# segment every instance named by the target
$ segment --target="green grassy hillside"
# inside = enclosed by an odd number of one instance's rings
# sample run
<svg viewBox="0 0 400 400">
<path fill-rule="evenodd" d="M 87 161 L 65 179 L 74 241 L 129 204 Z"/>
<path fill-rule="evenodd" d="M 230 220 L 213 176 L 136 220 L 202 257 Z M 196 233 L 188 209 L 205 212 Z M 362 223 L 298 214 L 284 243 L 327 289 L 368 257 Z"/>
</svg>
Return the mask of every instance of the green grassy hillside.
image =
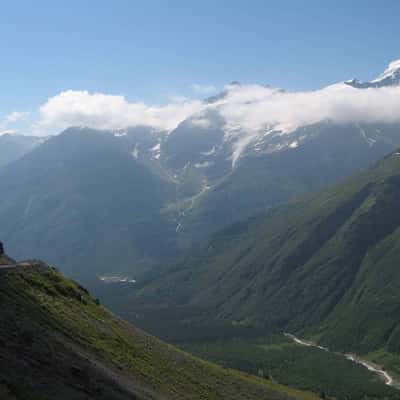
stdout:
<svg viewBox="0 0 400 400">
<path fill-rule="evenodd" d="M 161 342 L 117 318 L 92 298 L 84 288 L 65 278 L 53 269 L 42 263 L 35 262 L 27 266 L 0 270 L 0 398 L 24 400 L 77 399 L 243 399 L 317 399 L 315 395 L 289 389 L 266 380 L 249 376 L 202 361 Z"/>
</svg>

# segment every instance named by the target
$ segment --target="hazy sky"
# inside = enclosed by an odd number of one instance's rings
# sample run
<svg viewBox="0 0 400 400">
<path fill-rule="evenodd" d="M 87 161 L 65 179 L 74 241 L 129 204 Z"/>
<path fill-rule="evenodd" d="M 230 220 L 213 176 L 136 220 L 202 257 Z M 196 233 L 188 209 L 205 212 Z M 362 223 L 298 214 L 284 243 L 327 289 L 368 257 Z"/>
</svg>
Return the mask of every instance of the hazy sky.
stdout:
<svg viewBox="0 0 400 400">
<path fill-rule="evenodd" d="M 35 113 L 48 99 L 66 90 L 97 92 L 124 96 L 129 101 L 163 104 L 179 96 L 201 98 L 235 80 L 247 83 L 269 84 L 292 90 L 309 90 L 356 76 L 363 80 L 372 78 L 384 69 L 389 61 L 400 57 L 400 26 L 398 22 L 400 14 L 400 0 L 382 1 L 362 0 L 342 1 L 288 0 L 270 1 L 266 0 L 192 1 L 164 0 L 62 1 L 52 0 L 22 1 L 2 2 L 0 20 L 1 67 L 0 94 L 0 120 L 14 111 Z"/>
</svg>

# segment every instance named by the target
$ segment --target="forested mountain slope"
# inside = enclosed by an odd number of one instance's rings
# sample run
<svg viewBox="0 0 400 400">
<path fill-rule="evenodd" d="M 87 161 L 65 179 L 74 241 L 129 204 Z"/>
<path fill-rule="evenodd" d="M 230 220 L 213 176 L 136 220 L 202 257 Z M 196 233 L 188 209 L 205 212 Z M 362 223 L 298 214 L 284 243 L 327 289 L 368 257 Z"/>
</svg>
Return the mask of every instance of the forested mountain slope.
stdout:
<svg viewBox="0 0 400 400">
<path fill-rule="evenodd" d="M 189 256 L 166 275 L 144 287 L 139 293 L 139 298 L 157 300 L 189 305 L 211 310 L 216 319 L 232 321 L 236 324 L 263 326 L 270 331 L 287 331 L 316 336 L 323 344 L 342 350 L 354 350 L 363 354 L 381 348 L 398 354 L 400 341 L 399 308 L 400 217 L 398 211 L 400 199 L 400 154 L 395 152 L 364 173 L 310 198 L 273 209 L 268 214 L 231 227 L 215 236 L 207 246 Z"/>
</svg>

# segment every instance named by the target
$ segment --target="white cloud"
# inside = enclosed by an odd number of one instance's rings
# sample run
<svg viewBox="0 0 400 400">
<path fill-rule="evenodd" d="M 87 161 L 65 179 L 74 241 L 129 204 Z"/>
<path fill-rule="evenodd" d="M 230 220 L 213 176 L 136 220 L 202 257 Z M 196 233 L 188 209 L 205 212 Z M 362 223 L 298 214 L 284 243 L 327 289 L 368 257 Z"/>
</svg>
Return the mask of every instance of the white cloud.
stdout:
<svg viewBox="0 0 400 400">
<path fill-rule="evenodd" d="M 14 111 L 9 114 L 4 118 L 4 122 L 7 123 L 14 123 L 20 120 L 25 119 L 29 116 L 29 112 L 24 112 Z"/>
<path fill-rule="evenodd" d="M 211 85 L 192 84 L 191 87 L 195 94 L 200 95 L 209 95 L 214 94 L 217 90 L 215 86 Z"/>
<path fill-rule="evenodd" d="M 245 147 L 259 135 L 274 130 L 280 130 L 284 133 L 290 133 L 298 127 L 329 120 L 338 123 L 387 123 L 400 122 L 400 86 L 363 89 L 356 89 L 343 83 L 332 85 L 315 91 L 289 92 L 274 88 L 257 85 L 241 85 L 236 83 L 227 86 L 219 99 L 210 104 L 180 96 L 171 97 L 166 105 L 154 105 L 141 102 L 129 102 L 124 96 L 71 90 L 64 91 L 48 99 L 34 114 L 37 118 L 30 128 L 39 134 L 57 133 L 70 126 L 86 126 L 99 129 L 122 129 L 132 126 L 144 125 L 159 130 L 170 131 L 189 116 L 193 116 L 191 120 L 193 125 L 206 130 L 211 123 L 207 116 L 210 110 L 219 115 L 224 123 L 225 134 L 240 139 L 236 141 L 237 150 Z M 34 116 L 26 112 L 15 111 L 0 119 L 0 132 L 18 130 L 31 124 Z M 216 89 L 213 85 L 192 84 L 192 89 L 195 93 L 205 95 L 215 93 Z M 391 64 L 383 76 L 396 74 L 400 65 L 398 61 Z"/>
<path fill-rule="evenodd" d="M 29 112 L 25 112 L 15 111 L 8 114 L 0 120 L 0 135 L 17 133 L 18 131 L 17 127 L 14 125 L 22 121 L 27 120 L 30 114 Z"/>
<path fill-rule="evenodd" d="M 257 85 L 250 85 L 230 87 L 227 91 L 227 95 L 216 104 L 220 114 L 226 122 L 225 129 L 226 135 L 234 138 L 232 160 L 233 166 L 246 147 L 260 136 L 279 130 L 283 133 L 289 134 L 297 128 L 328 120 L 337 123 L 387 123 L 400 122 L 400 87 L 392 87 L 364 89 L 356 89 L 348 85 L 341 83 L 315 91 L 301 92 L 285 92 L 281 90 Z"/>
<path fill-rule="evenodd" d="M 205 116 L 208 109 L 218 113 L 225 122 L 225 134 L 244 140 L 236 145 L 241 148 L 269 130 L 280 130 L 284 133 L 290 133 L 298 127 L 329 120 L 338 123 L 357 123 L 400 122 L 400 86 L 364 89 L 355 89 L 348 85 L 341 83 L 315 91 L 299 92 L 288 92 L 258 85 L 234 85 L 227 87 L 226 95 L 216 102 L 211 104 L 185 98 L 175 98 L 167 105 L 152 105 L 141 102 L 129 102 L 123 96 L 67 90 L 49 99 L 39 109 L 39 117 L 34 125 L 36 132 L 43 134 L 56 133 L 70 126 L 86 126 L 99 129 L 121 129 L 131 126 L 145 125 L 158 130 L 170 131 L 189 116 L 193 116 L 192 123 L 200 128 L 208 128 L 209 122 Z M 7 124 L 19 118 L 19 113 L 13 113 L 6 117 Z M 0 129 L 10 128 L 0 124 Z"/>
<path fill-rule="evenodd" d="M 345 84 L 336 84 L 316 91 L 302 92 L 286 92 L 272 88 L 268 88 L 256 85 L 239 86 L 231 89 L 225 98 L 218 103 L 220 113 L 227 122 L 226 129 L 234 131 L 239 128 L 247 132 L 254 132 L 274 127 L 288 133 L 301 126 L 308 125 L 328 120 L 340 123 L 361 122 L 365 123 L 386 122 L 400 122 L 400 87 L 391 87 L 364 89 L 355 89 Z"/>
<path fill-rule="evenodd" d="M 203 104 L 196 100 L 176 102 L 164 105 L 149 105 L 140 102 L 132 103 L 128 102 L 124 96 L 68 90 L 53 97 L 40 107 L 39 112 L 40 116 L 35 126 L 35 131 L 57 132 L 71 126 L 86 126 L 99 129 L 121 129 L 130 126 L 136 126 L 140 125 L 149 126 L 159 130 L 170 130 L 174 128 L 184 119 L 203 108 Z"/>
<path fill-rule="evenodd" d="M 234 139 L 232 160 L 234 164 L 246 147 L 262 135 L 267 135 L 272 132 L 279 130 L 284 134 L 289 134 L 299 127 L 313 124 L 324 121 L 332 121 L 339 124 L 350 123 L 400 123 L 400 86 L 363 89 L 356 89 L 343 83 L 339 83 L 324 88 L 320 90 L 304 92 L 287 92 L 277 89 L 256 85 L 234 86 L 228 88 L 226 96 L 214 105 L 225 121 L 225 135 Z"/>
</svg>

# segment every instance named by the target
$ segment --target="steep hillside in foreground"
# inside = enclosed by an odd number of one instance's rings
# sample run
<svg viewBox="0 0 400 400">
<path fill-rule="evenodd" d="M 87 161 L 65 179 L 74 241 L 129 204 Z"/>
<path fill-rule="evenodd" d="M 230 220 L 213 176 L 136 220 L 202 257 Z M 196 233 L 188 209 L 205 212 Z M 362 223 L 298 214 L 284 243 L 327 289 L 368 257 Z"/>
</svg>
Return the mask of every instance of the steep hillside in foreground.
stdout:
<svg viewBox="0 0 400 400">
<path fill-rule="evenodd" d="M 366 173 L 306 200 L 274 209 L 263 219 L 232 227 L 217 235 L 207 248 L 189 258 L 173 272 L 143 289 L 140 293 L 148 299 L 162 296 L 182 303 L 204 307 L 219 319 L 230 320 L 236 323 L 261 325 L 271 330 L 295 332 L 316 336 L 323 344 L 342 350 L 353 350 L 362 353 L 383 349 L 395 354 L 400 353 L 400 277 L 399 273 L 400 251 L 400 155 L 396 152 L 387 157 Z"/>
<path fill-rule="evenodd" d="M 296 391 L 256 378 L 218 367 L 190 356 L 167 345 L 122 321 L 103 308 L 82 288 L 43 263 L 34 262 L 21 264 L 15 268 L 0 268 L 0 398 L 6 400 L 95 399 L 119 400 L 132 399 L 266 399 L 276 400 L 291 399 L 315 399 L 314 395 Z"/>
</svg>

